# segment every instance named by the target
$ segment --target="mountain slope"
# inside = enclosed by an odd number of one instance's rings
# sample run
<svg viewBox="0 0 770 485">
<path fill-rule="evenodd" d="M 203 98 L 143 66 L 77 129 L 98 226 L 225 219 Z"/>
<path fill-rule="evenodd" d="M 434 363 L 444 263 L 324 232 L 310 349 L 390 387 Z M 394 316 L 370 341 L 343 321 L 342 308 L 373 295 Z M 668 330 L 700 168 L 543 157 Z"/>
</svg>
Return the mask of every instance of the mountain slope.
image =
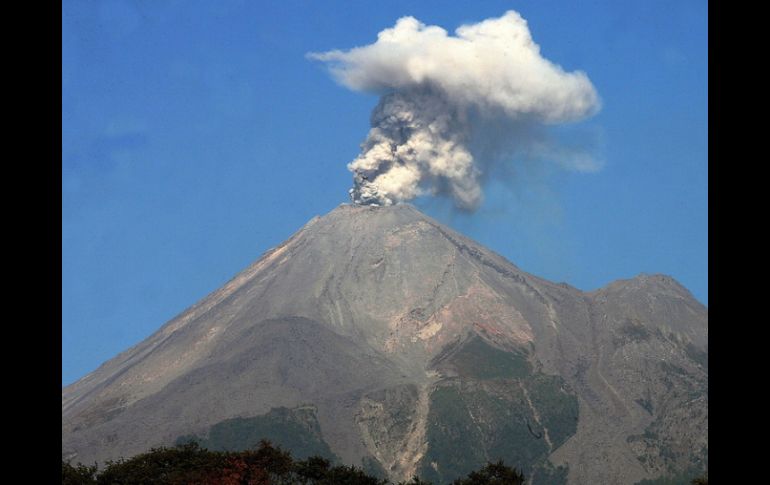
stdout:
<svg viewBox="0 0 770 485">
<path fill-rule="evenodd" d="M 417 473 L 438 483 L 449 480 L 498 457 L 524 468 L 533 483 L 628 483 L 691 466 L 703 466 L 707 459 L 707 310 L 670 277 L 644 275 L 588 293 L 527 274 L 501 257 L 406 205 L 383 207 L 343 205 L 323 217 L 316 218 L 219 289 L 159 329 L 155 334 L 62 391 L 62 455 L 85 462 L 126 456 L 191 435 L 204 439 L 223 422 L 247 426 L 260 416 L 293 416 L 277 421 L 296 442 L 323 442 L 338 458 L 402 479 Z M 245 428 L 232 433 L 251 437 Z"/>
</svg>

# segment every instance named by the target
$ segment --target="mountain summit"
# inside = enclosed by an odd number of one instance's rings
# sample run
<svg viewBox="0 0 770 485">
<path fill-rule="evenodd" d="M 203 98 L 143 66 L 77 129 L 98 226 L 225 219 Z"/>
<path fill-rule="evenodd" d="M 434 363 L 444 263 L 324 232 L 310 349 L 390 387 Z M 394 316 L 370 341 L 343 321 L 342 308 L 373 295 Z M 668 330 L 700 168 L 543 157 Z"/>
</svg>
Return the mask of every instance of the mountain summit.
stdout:
<svg viewBox="0 0 770 485">
<path fill-rule="evenodd" d="M 85 463 L 127 457 L 154 447 L 194 439 L 213 449 L 249 447 L 265 436 L 301 457 L 318 453 L 401 481 L 415 475 L 442 484 L 498 458 L 524 469 L 530 483 L 627 483 L 708 466 L 708 311 L 674 280 L 664 275 L 641 275 L 589 293 L 525 273 L 500 256 L 404 204 L 382 207 L 343 204 L 323 217 L 315 217 L 284 243 L 268 252 L 226 284 L 164 325 L 149 338 L 120 354 L 62 391 L 62 457 Z"/>
</svg>

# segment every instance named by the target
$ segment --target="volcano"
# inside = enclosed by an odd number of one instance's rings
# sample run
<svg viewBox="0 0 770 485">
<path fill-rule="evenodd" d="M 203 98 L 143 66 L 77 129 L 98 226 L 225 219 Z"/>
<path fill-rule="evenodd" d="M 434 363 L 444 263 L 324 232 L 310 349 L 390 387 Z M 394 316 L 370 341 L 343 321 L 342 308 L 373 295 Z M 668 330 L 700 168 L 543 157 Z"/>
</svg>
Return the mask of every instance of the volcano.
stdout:
<svg viewBox="0 0 770 485">
<path fill-rule="evenodd" d="M 233 279 L 161 327 L 157 332 L 62 390 L 62 456 L 84 464 L 131 456 L 153 447 L 195 440 L 212 449 L 246 449 L 265 437 L 302 457 L 318 454 L 400 481 L 416 475 L 443 484 L 499 458 L 524 470 L 529 483 L 634 483 L 643 479 L 708 467 L 708 310 L 668 275 L 642 275 L 590 292 L 530 275 L 496 254 L 405 204 L 383 207 L 344 204 L 322 217 L 315 217 L 280 246 L 270 250 Z"/>
</svg>

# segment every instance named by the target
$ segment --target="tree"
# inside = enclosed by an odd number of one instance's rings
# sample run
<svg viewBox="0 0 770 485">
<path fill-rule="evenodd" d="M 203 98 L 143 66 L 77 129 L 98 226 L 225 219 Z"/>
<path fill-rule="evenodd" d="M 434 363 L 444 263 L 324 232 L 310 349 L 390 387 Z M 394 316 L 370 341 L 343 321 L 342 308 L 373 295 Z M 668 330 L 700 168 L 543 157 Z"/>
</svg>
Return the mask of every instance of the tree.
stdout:
<svg viewBox="0 0 770 485">
<path fill-rule="evenodd" d="M 425 481 L 416 476 L 414 476 L 410 481 L 406 482 L 400 482 L 396 485 L 432 485 L 432 482 Z"/>
<path fill-rule="evenodd" d="M 515 468 L 512 468 L 505 465 L 501 459 L 496 463 L 489 463 L 479 471 L 471 472 L 466 478 L 455 480 L 452 485 L 523 485 L 525 481 L 523 474 Z"/>
<path fill-rule="evenodd" d="M 97 465 L 87 466 L 80 464 L 74 467 L 69 463 L 62 460 L 62 485 L 96 485 L 97 481 L 96 482 Z"/>
<path fill-rule="evenodd" d="M 367 474 L 361 467 L 342 465 L 332 466 L 330 460 L 317 455 L 295 462 L 290 453 L 263 440 L 254 449 L 235 452 L 210 451 L 193 442 L 178 445 L 172 448 L 155 448 L 126 460 L 108 461 L 104 470 L 98 472 L 97 466 L 72 465 L 62 460 L 62 485 L 390 485 L 388 481 Z M 524 485 L 524 477 L 518 470 L 506 466 L 501 460 L 469 474 L 467 478 L 455 480 L 452 485 Z M 402 482 L 397 485 L 433 485 L 415 476 L 409 482 Z"/>
<path fill-rule="evenodd" d="M 102 485 L 124 485 L 183 484 L 204 483 L 212 470 L 220 470 L 225 467 L 224 456 L 219 453 L 214 453 L 202 448 L 197 443 L 193 442 L 172 448 L 155 448 L 146 453 L 138 455 L 128 460 L 108 461 L 106 467 L 97 477 L 97 484 Z"/>
<path fill-rule="evenodd" d="M 693 479 L 691 482 L 692 485 L 708 485 L 708 473 L 706 472 L 705 474 L 699 477 Z"/>
<path fill-rule="evenodd" d="M 381 480 L 368 475 L 361 469 L 354 466 L 347 466 L 341 465 L 329 469 L 324 478 L 313 483 L 320 485 L 388 485 L 388 480 Z"/>
<path fill-rule="evenodd" d="M 330 461 L 324 458 L 318 456 L 314 456 L 306 459 L 306 460 L 297 462 L 294 467 L 295 472 L 299 481 L 303 484 L 314 483 L 324 479 L 328 473 L 331 465 Z"/>
</svg>

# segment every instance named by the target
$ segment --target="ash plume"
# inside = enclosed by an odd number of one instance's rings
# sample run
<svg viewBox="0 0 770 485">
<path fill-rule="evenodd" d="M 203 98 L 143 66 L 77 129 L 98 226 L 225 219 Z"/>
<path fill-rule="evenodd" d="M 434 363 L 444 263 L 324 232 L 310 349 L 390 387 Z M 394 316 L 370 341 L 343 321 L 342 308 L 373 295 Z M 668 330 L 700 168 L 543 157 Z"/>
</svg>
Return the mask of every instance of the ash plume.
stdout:
<svg viewBox="0 0 770 485">
<path fill-rule="evenodd" d="M 379 33 L 377 42 L 345 51 L 337 50 L 309 54 L 310 58 L 325 62 L 336 79 L 351 90 L 375 93 L 382 96 L 371 117 L 371 129 L 361 147 L 361 154 L 347 166 L 354 176 L 354 186 L 350 191 L 351 199 L 358 204 L 390 205 L 425 194 L 450 195 L 459 209 L 474 210 L 481 204 L 483 183 L 492 168 L 517 153 L 539 153 L 556 158 L 561 165 L 569 165 L 568 151 L 554 146 L 542 130 L 549 125 L 577 121 L 593 114 L 599 109 L 598 94 L 583 71 L 568 72 L 541 56 L 539 46 L 533 41 L 526 22 L 516 11 L 508 11 L 503 16 L 456 28 L 454 36 L 439 26 L 428 26 L 411 17 L 402 17 L 394 26 Z M 591 165 L 582 154 L 574 168 L 584 170 Z"/>
</svg>

